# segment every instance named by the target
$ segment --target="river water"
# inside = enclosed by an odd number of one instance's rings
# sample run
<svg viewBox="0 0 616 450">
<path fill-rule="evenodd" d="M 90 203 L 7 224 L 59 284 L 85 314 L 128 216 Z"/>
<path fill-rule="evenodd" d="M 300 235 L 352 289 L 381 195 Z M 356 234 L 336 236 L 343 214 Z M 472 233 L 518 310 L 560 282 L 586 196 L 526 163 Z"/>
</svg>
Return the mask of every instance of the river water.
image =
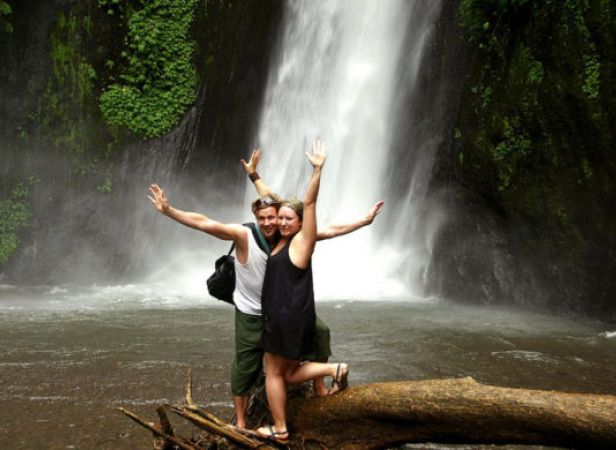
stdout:
<svg viewBox="0 0 616 450">
<path fill-rule="evenodd" d="M 228 371 L 233 355 L 233 308 L 195 294 L 181 294 L 151 284 L 108 287 L 0 287 L 0 449 L 150 449 L 152 436 L 115 410 L 120 405 L 154 421 L 156 406 L 169 402 L 180 402 L 183 396 L 187 367 L 194 368 L 194 400 L 228 419 L 232 412 L 229 396 Z M 481 382 L 502 386 L 616 394 L 616 326 L 588 319 L 559 317 L 499 308 L 462 306 L 443 301 L 393 302 L 331 300 L 318 302 L 318 314 L 331 326 L 334 359 L 347 361 L 351 368 L 351 385 L 371 382 L 471 376 Z"/>
</svg>

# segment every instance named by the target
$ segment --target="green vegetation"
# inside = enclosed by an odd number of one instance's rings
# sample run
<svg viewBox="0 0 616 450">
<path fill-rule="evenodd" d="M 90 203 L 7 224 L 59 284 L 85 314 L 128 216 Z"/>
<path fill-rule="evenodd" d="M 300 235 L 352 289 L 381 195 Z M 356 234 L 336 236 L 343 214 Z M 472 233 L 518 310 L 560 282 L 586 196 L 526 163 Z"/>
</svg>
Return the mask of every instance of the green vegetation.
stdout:
<svg viewBox="0 0 616 450">
<path fill-rule="evenodd" d="M 6 264 L 17 249 L 20 242 L 17 233 L 27 226 L 32 213 L 29 197 L 30 197 L 30 188 L 35 181 L 32 177 L 25 182 L 18 183 L 14 188 L 8 198 L 0 199 L 0 266 Z"/>
<path fill-rule="evenodd" d="M 475 114 L 480 130 L 467 132 L 466 146 L 472 146 L 491 160 L 496 171 L 496 191 L 505 192 L 511 186 L 511 178 L 523 172 L 538 152 L 550 153 L 554 150 L 537 141 L 545 138 L 544 119 L 546 100 L 556 95 L 561 105 L 565 95 L 575 96 L 580 103 L 597 99 L 600 95 L 602 66 L 594 39 L 589 29 L 591 2 L 574 0 L 537 2 L 525 0 L 502 0 L 493 2 L 482 0 L 462 0 L 460 4 L 460 18 L 474 51 L 475 86 L 471 87 Z M 605 2 L 596 2 L 595 8 L 606 9 Z"/>
<path fill-rule="evenodd" d="M 607 249 L 616 246 L 616 217 L 613 213 L 613 199 L 616 194 L 616 163 L 612 154 L 616 144 L 611 124 L 616 120 L 616 42 L 613 31 L 616 26 L 616 9 L 612 0 L 547 0 L 540 2 L 525 0 L 460 0 L 459 17 L 469 45 L 469 80 L 455 132 L 456 153 L 458 157 L 457 175 L 461 181 L 506 219 L 532 253 L 546 254 L 555 265 L 568 267 L 573 277 L 586 280 L 597 279 L 583 267 L 600 272 L 600 267 L 608 267 L 611 260 Z"/>
<path fill-rule="evenodd" d="M 582 88 L 582 91 L 586 94 L 589 99 L 595 99 L 599 96 L 600 75 L 601 65 L 598 61 L 596 55 L 591 55 L 586 57 L 586 60 L 584 70 L 584 80 Z"/>
<path fill-rule="evenodd" d="M 83 26 L 85 35 L 91 28 L 89 16 L 80 17 L 74 13 L 70 13 L 68 17 L 61 13 L 54 31 L 51 36 L 51 58 L 54 86 L 47 86 L 57 88 L 49 94 L 53 105 L 60 107 L 56 92 L 67 93 L 71 96 L 74 103 L 81 104 L 91 95 L 93 84 L 96 74 L 93 68 L 82 54 L 79 47 L 79 37 L 78 28 Z"/>
<path fill-rule="evenodd" d="M 122 13 L 124 9 L 123 4 L 123 0 L 98 0 L 98 4 L 101 8 L 105 9 L 108 15 L 114 15 L 120 13 Z"/>
<path fill-rule="evenodd" d="M 125 60 L 122 65 L 109 60 L 106 67 L 125 66 L 124 73 L 120 76 L 121 82 L 110 85 L 100 97 L 100 108 L 107 123 L 114 127 L 125 127 L 133 132 L 146 137 L 155 137 L 167 132 L 178 123 L 185 110 L 196 100 L 197 73 L 191 59 L 194 45 L 189 39 L 189 32 L 198 0 L 152 0 L 143 2 L 143 8 L 132 13 L 128 22 L 129 30 L 126 42 L 127 49 L 121 54 Z M 99 0 L 99 5 L 112 12 L 120 4 L 112 0 Z"/>
<path fill-rule="evenodd" d="M 13 31 L 13 25 L 3 17 L 12 14 L 12 9 L 10 5 L 6 1 L 0 0 L 0 32 L 5 32 L 9 33 Z"/>
<path fill-rule="evenodd" d="M 105 194 L 111 193 L 113 185 L 112 176 L 112 170 L 111 172 L 112 165 L 110 164 L 107 169 L 104 180 L 102 184 L 96 188 L 98 192 Z"/>
<path fill-rule="evenodd" d="M 602 65 L 595 41 L 588 25 L 592 22 L 590 2 L 569 0 L 563 2 L 547 1 L 541 4 L 524 0 L 503 0 L 496 2 L 477 0 L 462 0 L 460 7 L 461 22 L 467 31 L 469 41 L 475 49 L 473 100 L 475 117 L 480 126 L 478 131 L 467 131 L 465 146 L 471 146 L 491 160 L 496 171 L 497 191 L 505 193 L 511 185 L 511 178 L 522 173 L 539 158 L 559 159 L 559 151 L 551 145 L 558 145 L 560 139 L 546 140 L 546 100 L 556 97 L 559 105 L 569 109 L 572 105 L 562 105 L 571 95 L 582 109 L 593 107 L 583 105 L 600 97 Z M 596 2 L 595 8 L 606 9 L 606 2 Z"/>
<path fill-rule="evenodd" d="M 65 149 L 76 173 L 84 175 L 93 171 L 96 164 L 93 154 L 97 151 L 91 131 L 86 122 L 91 104 L 95 103 L 94 86 L 96 79 L 96 72 L 86 58 L 82 49 L 84 40 L 91 32 L 92 24 L 89 16 L 83 16 L 71 9 L 67 13 L 61 12 L 51 35 L 51 73 L 41 100 L 39 110 L 31 115 L 31 121 L 40 122 L 54 146 Z"/>
</svg>

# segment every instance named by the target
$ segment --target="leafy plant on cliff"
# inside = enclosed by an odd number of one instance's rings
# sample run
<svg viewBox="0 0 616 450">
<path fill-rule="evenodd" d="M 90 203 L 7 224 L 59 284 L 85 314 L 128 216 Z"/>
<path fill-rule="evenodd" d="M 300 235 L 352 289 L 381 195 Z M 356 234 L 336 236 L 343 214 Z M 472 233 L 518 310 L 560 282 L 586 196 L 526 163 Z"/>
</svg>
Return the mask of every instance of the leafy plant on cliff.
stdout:
<svg viewBox="0 0 616 450">
<path fill-rule="evenodd" d="M 13 25 L 3 17 L 12 14 L 12 9 L 10 5 L 6 1 L 0 0 L 0 31 L 9 33 L 13 31 Z"/>
<path fill-rule="evenodd" d="M 7 263 L 16 250 L 20 242 L 17 233 L 27 226 L 32 213 L 29 197 L 30 197 L 30 187 L 35 181 L 32 177 L 25 182 L 21 182 L 16 185 L 8 197 L 0 200 L 0 266 Z"/>
<path fill-rule="evenodd" d="M 473 146 L 490 156 L 497 171 L 497 190 L 503 192 L 510 186 L 512 177 L 538 149 L 534 142 L 544 134 L 542 122 L 538 120 L 544 107 L 540 100 L 552 95 L 557 91 L 576 89 L 576 95 L 582 95 L 591 101 L 598 98 L 601 85 L 601 62 L 595 43 L 588 27 L 589 2 L 572 0 L 562 2 L 548 1 L 540 4 L 523 0 L 501 0 L 496 2 L 483 0 L 462 0 L 460 4 L 461 23 L 467 29 L 469 42 L 475 47 L 477 58 L 483 63 L 475 69 L 478 83 L 470 90 L 475 95 L 474 106 L 475 115 L 482 130 L 466 133 Z M 545 42 L 540 33 L 546 33 L 555 43 Z M 560 45 L 567 48 L 567 54 L 558 55 Z M 574 80 L 574 86 L 567 86 L 562 82 L 569 79 Z"/>
<path fill-rule="evenodd" d="M 614 217 L 608 213 L 615 188 L 613 149 L 615 144 L 610 124 L 616 119 L 613 100 L 616 96 L 614 59 L 616 48 L 613 31 L 616 21 L 614 2 L 603 0 L 546 0 L 542 2 L 523 0 L 460 0 L 459 14 L 470 48 L 469 85 L 457 130 L 457 153 L 465 156 L 458 161 L 459 174 L 465 184 L 473 186 L 512 222 L 531 245 L 539 245 L 573 265 L 584 255 L 593 261 L 591 250 L 595 245 L 591 237 L 599 234 L 599 229 L 616 226 Z M 590 213 L 595 220 L 588 222 Z"/>
<path fill-rule="evenodd" d="M 110 85 L 100 97 L 100 108 L 108 124 L 117 127 L 125 127 L 133 132 L 146 137 L 156 137 L 168 131 L 177 124 L 186 110 L 196 99 L 197 74 L 191 59 L 194 45 L 189 39 L 190 27 L 198 0 L 142 0 L 142 10 L 133 12 L 129 20 L 129 30 L 126 42 L 127 49 L 123 52 L 125 71 L 120 77 L 121 82 Z M 101 5 L 108 6 L 109 1 L 99 1 Z"/>
</svg>

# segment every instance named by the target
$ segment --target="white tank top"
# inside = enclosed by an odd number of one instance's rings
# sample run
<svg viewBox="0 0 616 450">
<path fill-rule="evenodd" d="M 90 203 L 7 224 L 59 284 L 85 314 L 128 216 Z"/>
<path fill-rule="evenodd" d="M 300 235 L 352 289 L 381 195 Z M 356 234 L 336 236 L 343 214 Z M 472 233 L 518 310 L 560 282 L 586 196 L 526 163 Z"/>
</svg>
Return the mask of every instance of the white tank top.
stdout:
<svg viewBox="0 0 616 450">
<path fill-rule="evenodd" d="M 253 236 L 252 230 L 245 226 L 248 238 L 248 252 L 246 264 L 240 264 L 235 257 L 236 285 L 234 293 L 234 302 L 237 308 L 243 313 L 253 315 L 261 315 L 261 296 L 262 288 L 268 256 L 259 247 Z"/>
</svg>

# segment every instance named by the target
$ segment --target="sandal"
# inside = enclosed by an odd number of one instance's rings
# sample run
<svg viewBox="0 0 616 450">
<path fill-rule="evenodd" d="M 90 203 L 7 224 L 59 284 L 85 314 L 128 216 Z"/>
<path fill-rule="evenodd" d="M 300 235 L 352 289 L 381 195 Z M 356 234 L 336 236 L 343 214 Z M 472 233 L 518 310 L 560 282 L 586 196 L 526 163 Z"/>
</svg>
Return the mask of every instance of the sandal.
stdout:
<svg viewBox="0 0 616 450">
<path fill-rule="evenodd" d="M 332 395 L 342 391 L 348 387 L 348 379 L 349 371 L 348 366 L 346 372 L 341 372 L 341 368 L 343 363 L 339 363 L 336 370 L 336 374 L 334 378 L 331 383 L 330 389 L 328 391 L 327 395 Z M 338 388 L 336 391 L 332 391 L 337 387 Z"/>
<path fill-rule="evenodd" d="M 268 441 L 281 444 L 289 444 L 288 430 L 280 431 L 276 432 L 271 424 L 270 424 L 265 427 L 257 428 L 256 432 L 258 436 Z M 278 437 L 281 435 L 287 435 L 287 438 Z M 266 430 L 264 432 L 260 430 Z"/>
</svg>

